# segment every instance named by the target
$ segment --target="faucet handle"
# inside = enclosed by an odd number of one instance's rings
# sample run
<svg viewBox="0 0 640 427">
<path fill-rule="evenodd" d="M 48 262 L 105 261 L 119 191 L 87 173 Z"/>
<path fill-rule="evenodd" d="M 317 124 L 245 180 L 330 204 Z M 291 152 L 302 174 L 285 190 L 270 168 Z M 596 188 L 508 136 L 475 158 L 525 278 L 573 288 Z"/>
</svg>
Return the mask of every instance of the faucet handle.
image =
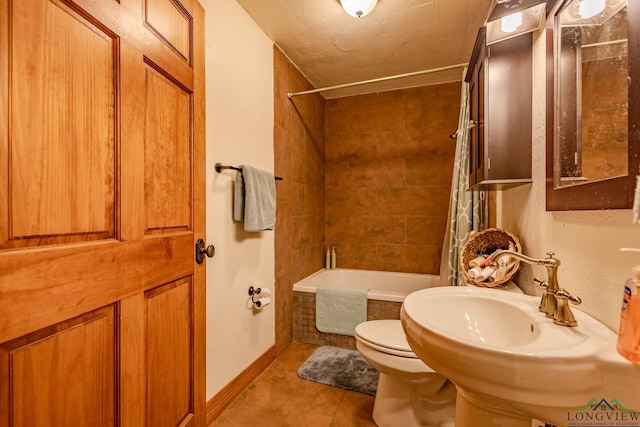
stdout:
<svg viewBox="0 0 640 427">
<path fill-rule="evenodd" d="M 551 252 L 547 252 L 546 255 L 548 255 L 548 258 L 553 258 L 555 254 L 554 252 L 550 251 Z"/>
<path fill-rule="evenodd" d="M 575 305 L 579 305 L 582 302 L 580 297 L 572 295 L 567 291 L 563 288 L 560 288 L 559 290 L 555 292 L 556 297 L 567 298 L 568 300 L 569 301 Z"/>
<path fill-rule="evenodd" d="M 574 296 L 564 289 L 560 288 L 555 292 L 556 304 L 557 302 L 555 313 L 553 317 L 553 323 L 564 326 L 577 326 L 577 322 L 572 312 L 568 303 L 569 301 L 576 305 L 581 303 L 581 299 L 577 296 Z"/>
<path fill-rule="evenodd" d="M 546 313 L 547 311 L 547 301 L 549 297 L 548 292 L 549 294 L 548 287 L 548 282 L 540 279 L 534 276 L 533 280 L 537 285 L 543 289 L 542 294 L 542 296 L 538 308 L 540 312 Z"/>
</svg>

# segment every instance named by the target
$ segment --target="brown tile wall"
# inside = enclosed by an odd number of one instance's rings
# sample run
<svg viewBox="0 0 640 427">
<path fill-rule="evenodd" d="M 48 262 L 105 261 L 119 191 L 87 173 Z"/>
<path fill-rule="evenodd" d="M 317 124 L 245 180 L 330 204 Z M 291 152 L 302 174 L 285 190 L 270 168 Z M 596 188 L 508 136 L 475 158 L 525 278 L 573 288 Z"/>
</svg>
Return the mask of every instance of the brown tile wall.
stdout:
<svg viewBox="0 0 640 427">
<path fill-rule="evenodd" d="M 350 349 L 355 349 L 355 337 L 321 332 L 315 328 L 316 296 L 314 293 L 302 292 L 293 292 L 294 323 L 294 341 L 320 345 L 328 345 Z M 368 300 L 367 305 L 367 320 L 400 319 L 400 309 L 402 304 L 398 302 L 383 301 L 375 300 Z"/>
<path fill-rule="evenodd" d="M 292 284 L 324 267 L 324 248 L 336 246 L 339 267 L 437 274 L 447 213 L 455 143 L 447 137 L 457 128 L 460 83 L 447 84 L 343 98 L 326 101 L 319 95 L 298 96 L 289 101 L 286 93 L 313 89 L 311 85 L 278 48 L 274 45 L 274 172 L 285 179 L 277 184 L 277 225 L 275 231 L 276 346 L 280 353 L 294 340 L 294 305 Z"/>
<path fill-rule="evenodd" d="M 324 225 L 325 201 L 324 197 L 325 113 L 325 100 L 319 95 L 297 96 L 290 102 L 286 93 L 313 89 L 309 83 L 278 48 L 274 45 L 274 173 L 285 178 L 277 183 L 277 225 L 275 229 L 275 250 L 276 332 L 276 346 L 279 354 L 293 341 L 293 321 L 292 284 L 317 271 L 323 267 L 325 242 Z"/>
<path fill-rule="evenodd" d="M 326 150 L 325 176 L 326 188 L 326 245 L 336 247 L 338 267 L 372 270 L 438 274 L 441 250 L 448 210 L 455 144 L 448 136 L 457 129 L 461 82 L 327 100 L 326 105 L 326 124 L 325 128 Z"/>
</svg>

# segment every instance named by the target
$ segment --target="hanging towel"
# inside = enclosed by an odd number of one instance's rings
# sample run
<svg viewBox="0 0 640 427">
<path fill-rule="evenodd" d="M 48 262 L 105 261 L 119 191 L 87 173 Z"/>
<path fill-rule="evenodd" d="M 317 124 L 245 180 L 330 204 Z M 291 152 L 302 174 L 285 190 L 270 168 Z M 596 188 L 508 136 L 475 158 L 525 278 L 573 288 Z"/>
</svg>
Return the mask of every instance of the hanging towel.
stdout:
<svg viewBox="0 0 640 427">
<path fill-rule="evenodd" d="M 265 230 L 273 230 L 276 219 L 276 197 L 275 178 L 272 173 L 254 168 L 246 165 L 241 165 L 244 184 L 244 229 L 248 232 L 257 232 Z"/>
<path fill-rule="evenodd" d="M 245 201 L 245 192 L 244 181 L 242 171 L 237 171 L 236 174 L 234 193 L 233 220 L 238 221 L 243 221 L 244 217 Z"/>
<path fill-rule="evenodd" d="M 316 328 L 321 332 L 353 336 L 357 325 L 367 320 L 367 295 L 368 289 L 364 288 L 340 288 L 324 286 L 318 286 L 316 289 Z"/>
</svg>

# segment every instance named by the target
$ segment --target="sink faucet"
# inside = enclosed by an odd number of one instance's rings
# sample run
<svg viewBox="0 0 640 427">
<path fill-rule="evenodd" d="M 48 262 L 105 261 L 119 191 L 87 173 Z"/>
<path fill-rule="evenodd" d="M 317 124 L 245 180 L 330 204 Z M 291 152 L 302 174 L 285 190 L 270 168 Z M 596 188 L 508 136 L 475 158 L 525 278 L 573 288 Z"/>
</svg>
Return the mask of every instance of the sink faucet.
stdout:
<svg viewBox="0 0 640 427">
<path fill-rule="evenodd" d="M 576 305 L 581 303 L 581 298 L 572 295 L 565 290 L 559 287 L 557 277 L 557 271 L 561 261 L 553 256 L 556 254 L 549 252 L 547 258 L 532 258 L 518 252 L 510 250 L 498 250 L 491 257 L 491 266 L 497 266 L 499 258 L 509 256 L 532 265 L 542 265 L 546 268 L 547 274 L 547 280 L 546 282 L 536 278 L 533 280 L 543 288 L 543 294 L 539 306 L 539 310 L 544 313 L 549 318 L 553 318 L 555 324 L 566 326 L 577 326 L 577 322 L 567 303 L 571 302 Z"/>
</svg>

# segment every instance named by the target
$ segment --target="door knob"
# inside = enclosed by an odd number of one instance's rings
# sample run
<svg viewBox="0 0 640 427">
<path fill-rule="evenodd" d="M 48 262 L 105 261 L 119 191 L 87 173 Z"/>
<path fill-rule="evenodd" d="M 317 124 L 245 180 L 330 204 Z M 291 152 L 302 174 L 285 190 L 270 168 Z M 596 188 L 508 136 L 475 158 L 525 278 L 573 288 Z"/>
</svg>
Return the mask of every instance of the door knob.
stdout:
<svg viewBox="0 0 640 427">
<path fill-rule="evenodd" d="M 205 246 L 205 241 L 202 239 L 198 239 L 195 245 L 196 251 L 195 249 L 196 262 L 201 265 L 204 260 L 205 255 L 211 259 L 215 254 L 215 247 L 212 245 Z"/>
</svg>

